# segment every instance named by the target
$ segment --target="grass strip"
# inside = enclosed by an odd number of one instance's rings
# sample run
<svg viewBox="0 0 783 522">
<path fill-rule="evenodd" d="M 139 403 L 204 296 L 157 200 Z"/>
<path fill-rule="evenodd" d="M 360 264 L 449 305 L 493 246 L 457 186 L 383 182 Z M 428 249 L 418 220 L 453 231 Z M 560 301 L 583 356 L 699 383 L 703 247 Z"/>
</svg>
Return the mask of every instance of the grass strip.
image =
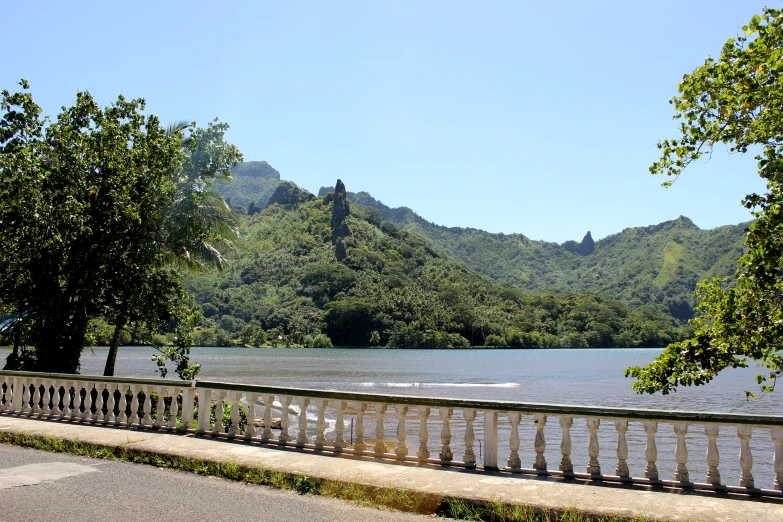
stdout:
<svg viewBox="0 0 783 522">
<path fill-rule="evenodd" d="M 201 459 L 158 454 L 131 449 L 121 446 L 107 446 L 71 440 L 22 433 L 0 432 L 0 443 L 48 451 L 88 457 L 151 465 L 156 467 L 205 475 L 313 495 L 335 498 L 369 507 L 424 514 L 432 514 L 460 520 L 495 522 L 618 522 L 629 519 L 612 516 L 594 516 L 572 508 L 562 511 L 534 509 L 528 506 L 498 502 L 485 502 L 449 497 L 435 498 L 419 492 L 390 487 L 383 487 L 314 478 L 301 474 L 286 473 L 257 467 L 242 466 L 234 462 L 214 462 Z M 648 518 L 634 518 L 631 522 L 648 522 Z"/>
</svg>

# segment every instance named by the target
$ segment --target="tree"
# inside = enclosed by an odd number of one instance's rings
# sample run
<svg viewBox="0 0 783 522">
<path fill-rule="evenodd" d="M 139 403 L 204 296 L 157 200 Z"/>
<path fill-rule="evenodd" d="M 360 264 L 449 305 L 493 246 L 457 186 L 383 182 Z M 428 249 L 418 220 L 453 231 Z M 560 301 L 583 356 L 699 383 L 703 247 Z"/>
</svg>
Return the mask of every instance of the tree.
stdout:
<svg viewBox="0 0 783 522">
<path fill-rule="evenodd" d="M 711 152 L 718 142 L 727 145 L 730 152 L 741 153 L 761 149 L 757 156 L 759 175 L 767 181 L 767 191 L 764 195 L 750 194 L 742 202 L 756 218 L 744 234 L 748 252 L 739 259 L 736 285 L 730 286 L 727 280 L 715 279 L 701 283 L 697 291 L 699 316 L 691 322 L 695 332 L 691 339 L 669 345 L 655 361 L 646 367 L 629 367 L 625 373 L 639 380 L 632 385 L 637 392 L 666 394 L 682 385 L 700 385 L 708 382 L 723 369 L 731 367 L 746 367 L 749 359 L 757 361 L 765 371 L 757 377 L 762 391 L 771 391 L 783 367 L 783 156 L 783 15 L 778 9 L 765 9 L 761 16 L 757 15 L 743 29 L 743 34 L 726 42 L 718 59 L 707 58 L 704 64 L 685 76 L 678 86 L 679 95 L 671 101 L 676 110 L 675 119 L 680 120 L 680 138 L 661 141 L 662 157 L 649 168 L 653 174 L 665 174 L 675 179 L 690 163 Z"/>
<path fill-rule="evenodd" d="M 180 243 L 165 243 L 164 231 L 176 228 L 171 210 L 179 199 L 178 175 L 188 164 L 182 153 L 181 136 L 168 134 L 155 116 L 144 115 L 144 100 L 127 101 L 122 97 L 103 110 L 88 93 L 78 93 L 75 105 L 63 109 L 55 122 L 40 117 L 42 111 L 33 101 L 27 82 L 22 80 L 23 93 L 2 92 L 0 131 L 0 236 L 4 248 L 0 252 L 0 297 L 3 305 L 26 313 L 30 343 L 34 348 L 30 357 L 14 367 L 37 371 L 77 372 L 88 321 L 103 314 L 115 317 L 123 310 L 129 318 L 157 328 L 174 322 L 176 347 L 163 356 L 177 359 L 178 371 L 187 376 L 188 327 L 194 318 L 177 273 L 165 266 L 168 254 Z"/>
<path fill-rule="evenodd" d="M 212 122 L 204 130 L 184 121 L 168 126 L 166 134 L 180 141 L 180 168 L 174 171 L 171 180 L 175 187 L 173 200 L 165 212 L 166 218 L 158 231 L 157 243 L 161 246 L 166 265 L 201 271 L 213 267 L 221 270 L 225 266 L 227 253 L 236 251 L 234 242 L 238 236 L 238 220 L 221 196 L 210 190 L 216 180 L 228 180 L 231 176 L 231 169 L 243 159 L 236 147 L 227 143 L 223 137 L 228 127 L 225 123 Z M 163 266 L 153 274 L 148 271 L 134 271 L 132 263 L 115 273 L 126 272 L 115 285 L 115 298 L 107 312 L 116 327 L 110 343 L 104 375 L 113 375 L 122 330 L 130 323 L 140 325 L 149 333 L 178 317 L 188 323 L 192 313 L 186 297 L 181 294 L 179 276 Z M 179 347 L 179 352 L 168 350 L 162 351 L 163 357 L 155 356 L 161 372 L 165 372 L 165 359 L 168 354 L 179 364 L 186 359 L 190 348 L 186 333 L 182 332 L 175 337 L 189 345 Z M 195 369 L 184 371 L 192 379 Z"/>
</svg>

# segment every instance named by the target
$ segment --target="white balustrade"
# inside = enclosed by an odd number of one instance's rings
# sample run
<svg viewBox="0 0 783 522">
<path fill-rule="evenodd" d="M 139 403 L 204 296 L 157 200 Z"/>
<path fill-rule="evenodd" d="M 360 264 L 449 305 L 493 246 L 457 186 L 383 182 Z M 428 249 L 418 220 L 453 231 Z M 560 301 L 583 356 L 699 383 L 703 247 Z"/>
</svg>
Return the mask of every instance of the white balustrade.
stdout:
<svg viewBox="0 0 783 522">
<path fill-rule="evenodd" d="M 55 375 L 0 371 L 0 414 L 160 431 L 193 431 L 195 406 L 199 406 L 196 434 L 224 438 L 242 438 L 248 442 L 291 447 L 303 451 L 316 451 L 467 468 L 479 468 L 476 452 L 479 443 L 483 452 L 483 469 L 497 469 L 499 456 L 506 465 L 504 472 L 553 475 L 560 477 L 730 491 L 783 497 L 783 417 L 715 413 L 659 412 L 622 409 L 407 397 L 384 395 L 302 390 L 213 383 Z M 602 475 L 599 460 L 599 430 L 602 423 L 615 428 L 600 432 L 602 442 L 609 438 L 616 442 L 615 475 Z M 561 455 L 556 470 L 550 469 L 546 458 L 547 436 L 559 429 Z M 589 442 L 580 448 L 581 460 L 588 462 L 585 473 L 574 472 L 572 435 Z M 721 462 L 718 446 L 719 435 L 722 449 L 725 444 L 738 449 L 739 459 L 720 468 Z M 375 420 L 373 447 L 368 449 L 366 418 L 369 409 Z M 629 462 L 646 462 L 644 477 L 632 477 Z M 704 483 L 692 482 L 687 466 L 705 470 Z M 687 443 L 706 449 L 695 462 L 690 464 Z M 535 452 L 531 468 L 523 468 L 520 456 L 523 444 L 526 452 Z M 431 427 L 440 431 L 439 450 L 429 446 Z M 255 428 L 258 401 L 264 404 L 262 431 Z M 352 418 L 351 443 L 346 440 L 346 414 Z M 659 465 L 658 432 L 667 449 Z M 415 455 L 409 455 L 409 441 L 417 438 Z M 751 444 L 753 439 L 756 460 L 763 465 L 755 470 Z M 247 423 L 240 432 L 240 419 L 247 413 Z M 281 408 L 279 426 L 273 415 Z M 158 395 L 153 415 L 152 394 Z M 476 419 L 483 421 L 477 437 Z M 768 430 L 771 438 L 757 438 Z M 212 407 L 216 424 L 210 425 Z M 409 423 L 408 414 L 413 414 L 415 422 Z M 507 454 L 498 455 L 498 450 L 506 448 Z M 521 425 L 524 430 L 524 441 L 520 440 Z M 315 424 L 312 439 L 307 433 Z M 462 460 L 453 458 L 458 450 Z M 737 437 L 726 436 L 736 430 Z M 642 440 L 636 437 L 643 430 Z M 668 445 L 674 438 L 674 448 Z"/>
</svg>

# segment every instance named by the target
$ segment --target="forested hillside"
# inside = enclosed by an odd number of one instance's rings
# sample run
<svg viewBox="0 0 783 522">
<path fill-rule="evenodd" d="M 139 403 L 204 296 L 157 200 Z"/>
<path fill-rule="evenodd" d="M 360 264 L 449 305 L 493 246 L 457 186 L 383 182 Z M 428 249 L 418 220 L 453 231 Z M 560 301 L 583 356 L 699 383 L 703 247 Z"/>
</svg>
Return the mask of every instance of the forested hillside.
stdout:
<svg viewBox="0 0 783 522">
<path fill-rule="evenodd" d="M 239 259 L 228 272 L 187 277 L 186 285 L 202 306 L 204 317 L 195 343 L 203 345 L 278 345 L 327 346 L 452 347 L 479 345 L 526 347 L 562 347 L 661 346 L 681 337 L 682 332 L 672 324 L 671 318 L 654 307 L 630 308 L 617 300 L 595 295 L 533 295 L 508 286 L 502 287 L 473 272 L 463 264 L 435 251 L 425 239 L 382 219 L 379 209 L 347 203 L 343 187 L 316 198 L 289 182 L 280 184 L 263 211 L 242 217 L 242 238 L 239 244 Z"/>
<path fill-rule="evenodd" d="M 434 249 L 464 263 L 473 270 L 497 282 L 535 293 L 593 292 L 606 295 L 634 306 L 651 304 L 663 306 L 678 321 L 683 322 L 693 316 L 693 295 L 697 282 L 715 276 L 733 276 L 737 258 L 742 254 L 745 224 L 725 226 L 710 230 L 701 230 L 685 216 L 653 226 L 629 228 L 595 242 L 588 232 L 580 243 L 571 241 L 561 244 L 532 240 L 520 234 L 494 234 L 471 228 L 447 228 L 428 222 L 408 208 L 389 208 L 365 192 L 347 194 L 350 201 L 377 208 L 383 218 L 426 239 Z M 332 187 L 322 187 L 321 194 L 330 191 Z"/>
</svg>

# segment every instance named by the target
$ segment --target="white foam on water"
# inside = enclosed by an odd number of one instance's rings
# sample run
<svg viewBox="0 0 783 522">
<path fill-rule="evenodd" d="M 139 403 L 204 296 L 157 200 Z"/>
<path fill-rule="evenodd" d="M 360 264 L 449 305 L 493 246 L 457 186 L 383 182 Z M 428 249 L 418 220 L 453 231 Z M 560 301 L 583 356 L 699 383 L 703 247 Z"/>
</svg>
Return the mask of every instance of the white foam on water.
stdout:
<svg viewBox="0 0 783 522">
<path fill-rule="evenodd" d="M 514 388 L 523 386 L 522 383 L 509 382 L 507 383 L 432 383 L 414 382 L 410 383 L 392 382 L 380 383 L 370 382 L 358 383 L 358 386 L 365 387 L 388 388 L 439 388 L 443 387 L 472 388 Z"/>
</svg>

